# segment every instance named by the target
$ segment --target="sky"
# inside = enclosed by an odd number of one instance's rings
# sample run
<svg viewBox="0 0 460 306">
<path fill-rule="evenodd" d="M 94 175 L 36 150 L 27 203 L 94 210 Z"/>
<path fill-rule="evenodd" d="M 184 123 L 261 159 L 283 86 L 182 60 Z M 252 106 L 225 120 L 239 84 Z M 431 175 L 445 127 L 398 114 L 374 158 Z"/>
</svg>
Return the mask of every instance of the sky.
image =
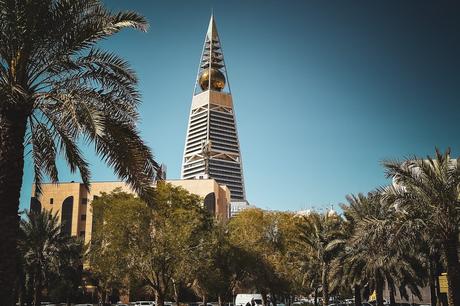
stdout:
<svg viewBox="0 0 460 306">
<path fill-rule="evenodd" d="M 381 165 L 382 160 L 432 155 L 436 146 L 443 150 L 450 146 L 455 157 L 459 156 L 460 86 L 460 5 L 452 1 L 365 1 L 237 0 L 229 1 L 193 0 L 135 0 L 105 0 L 111 10 L 134 10 L 149 19 L 150 27 L 147 33 L 127 30 L 101 43 L 100 47 L 114 52 L 126 59 L 137 72 L 142 96 L 140 131 L 142 136 L 152 149 L 158 162 L 166 163 L 168 179 L 179 179 L 193 89 L 204 39 L 212 10 L 221 40 L 233 97 L 241 149 L 247 200 L 260 208 L 277 210 L 324 209 L 345 202 L 345 194 L 366 192 L 388 183 Z M 84 148 L 91 166 L 93 181 L 117 180 L 112 170 L 99 160 L 91 148 Z M 32 163 L 26 155 L 23 189 L 21 193 L 21 208 L 29 208 L 32 179 Z M 60 181 L 80 180 L 78 176 L 70 174 L 64 162 L 59 161 Z"/>
</svg>

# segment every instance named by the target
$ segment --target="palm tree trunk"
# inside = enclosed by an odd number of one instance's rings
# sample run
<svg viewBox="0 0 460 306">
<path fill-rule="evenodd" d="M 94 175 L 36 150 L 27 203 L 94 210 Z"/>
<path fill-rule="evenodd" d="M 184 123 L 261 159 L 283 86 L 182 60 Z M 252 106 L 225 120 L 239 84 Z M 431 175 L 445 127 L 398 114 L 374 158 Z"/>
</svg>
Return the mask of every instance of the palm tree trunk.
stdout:
<svg viewBox="0 0 460 306">
<path fill-rule="evenodd" d="M 223 306 L 224 304 L 224 302 L 221 294 L 218 294 L 218 306 Z"/>
<path fill-rule="evenodd" d="M 390 302 L 390 306 L 396 306 L 394 285 L 392 283 L 389 287 Z"/>
<path fill-rule="evenodd" d="M 265 306 L 269 306 L 268 300 L 267 297 L 267 293 L 265 291 L 261 291 L 262 301 L 262 305 Z"/>
<path fill-rule="evenodd" d="M 33 305 L 36 306 L 40 306 L 41 304 L 41 289 L 42 291 L 41 281 L 39 280 L 39 276 L 40 277 L 38 273 L 36 273 L 34 281 Z"/>
<path fill-rule="evenodd" d="M 448 287 L 448 302 L 449 306 L 460 306 L 460 266 L 458 254 L 458 233 L 452 235 L 452 239 L 448 239 L 444 244 L 444 250 L 446 259 Z"/>
<path fill-rule="evenodd" d="M 442 273 L 443 269 L 441 267 L 439 261 L 440 259 L 439 256 L 436 262 L 436 267 L 434 275 L 435 284 L 436 296 L 436 306 L 448 306 L 447 302 L 447 298 L 446 295 L 442 294 L 440 291 L 440 287 L 439 280 L 438 276 Z"/>
<path fill-rule="evenodd" d="M 354 296 L 355 306 L 361 306 L 362 302 L 361 297 L 361 287 L 359 285 L 355 285 L 354 288 Z"/>
<path fill-rule="evenodd" d="M 376 280 L 376 298 L 377 306 L 384 306 L 383 299 L 383 293 L 384 281 L 382 276 L 377 271 Z"/>
<path fill-rule="evenodd" d="M 432 259 L 430 257 L 429 264 L 429 280 L 430 296 L 430 300 L 431 306 L 436 306 L 437 300 L 436 290 L 435 283 L 435 278 L 436 278 L 435 274 L 434 263 Z"/>
<path fill-rule="evenodd" d="M 318 288 L 319 287 L 315 286 L 314 299 L 314 306 L 318 306 Z"/>
<path fill-rule="evenodd" d="M 0 109 L 0 234 L 0 244 L 5 251 L 0 252 L 0 293 L 3 305 L 15 305 L 13 292 L 16 285 L 17 267 L 17 256 L 16 252 L 19 224 L 18 210 L 19 208 L 19 198 L 22 181 L 24 161 L 23 159 L 24 149 L 23 145 L 26 127 L 26 115 L 13 110 Z"/>
<path fill-rule="evenodd" d="M 324 263 L 323 267 L 322 276 L 322 282 L 323 300 L 323 306 L 328 306 L 329 302 L 329 285 L 328 281 L 329 265 L 328 263 Z"/>
<path fill-rule="evenodd" d="M 275 295 L 272 291 L 271 293 L 271 298 L 273 306 L 276 306 L 277 304 L 277 300 Z"/>
</svg>

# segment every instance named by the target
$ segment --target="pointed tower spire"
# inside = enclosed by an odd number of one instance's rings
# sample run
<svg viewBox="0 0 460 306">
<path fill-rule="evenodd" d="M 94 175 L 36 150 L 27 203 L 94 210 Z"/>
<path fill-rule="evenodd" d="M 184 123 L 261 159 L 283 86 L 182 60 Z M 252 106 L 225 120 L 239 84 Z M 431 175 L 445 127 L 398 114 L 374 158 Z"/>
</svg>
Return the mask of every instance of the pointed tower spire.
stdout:
<svg viewBox="0 0 460 306">
<path fill-rule="evenodd" d="M 210 178 L 214 179 L 220 184 L 226 185 L 230 189 L 232 203 L 237 202 L 246 202 L 242 163 L 232 97 L 228 81 L 227 72 L 221 44 L 213 13 L 211 16 L 205 38 L 194 90 L 184 151 L 181 178 L 186 179 L 205 179 Z"/>
<path fill-rule="evenodd" d="M 221 44 L 213 14 L 211 14 L 207 32 L 206 33 L 204 44 L 194 90 L 194 95 L 195 95 L 207 90 L 230 92 L 230 88 Z"/>
<path fill-rule="evenodd" d="M 212 12 L 210 19 L 210 21 L 208 27 L 207 36 L 212 38 L 216 38 L 218 36 L 217 31 L 217 29 L 214 20 L 214 16 Z"/>
</svg>

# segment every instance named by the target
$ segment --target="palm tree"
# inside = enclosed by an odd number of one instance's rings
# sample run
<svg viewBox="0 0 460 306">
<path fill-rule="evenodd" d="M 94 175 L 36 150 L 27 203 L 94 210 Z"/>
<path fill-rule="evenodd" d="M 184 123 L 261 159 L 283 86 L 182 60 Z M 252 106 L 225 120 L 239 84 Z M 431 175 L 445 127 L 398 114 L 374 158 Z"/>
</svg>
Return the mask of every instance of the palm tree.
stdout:
<svg viewBox="0 0 460 306">
<path fill-rule="evenodd" d="M 345 245 L 345 249 L 332 261 L 331 266 L 331 276 L 332 280 L 331 287 L 332 289 L 339 288 L 352 289 L 354 298 L 354 306 L 362 306 L 362 291 L 363 287 L 366 283 L 366 279 L 361 271 L 357 270 L 354 265 L 349 263 L 350 258 L 354 257 L 353 249 Z"/>
<path fill-rule="evenodd" d="M 356 258 L 355 249 L 350 244 L 350 239 L 354 232 L 358 216 L 354 216 L 357 211 L 344 204 L 340 204 L 344 214 L 344 221 L 342 230 L 346 242 L 343 249 L 332 262 L 331 267 L 331 273 L 333 281 L 332 287 L 344 287 L 351 288 L 353 290 L 355 306 L 362 306 L 362 290 L 367 281 L 361 270 L 354 269 L 356 265 L 351 261 Z M 356 205 L 357 199 L 355 196 L 351 195 L 346 197 L 350 205 L 355 208 L 360 208 Z M 358 194 L 358 200 L 365 196 Z"/>
<path fill-rule="evenodd" d="M 371 269 L 371 264 L 375 262 L 375 253 L 369 249 L 369 244 L 366 243 L 362 245 L 357 241 L 356 234 L 367 234 L 367 232 L 357 232 L 361 221 L 370 218 L 377 218 L 382 215 L 380 203 L 370 194 L 367 196 L 361 193 L 357 195 L 346 195 L 348 205 L 341 205 L 345 219 L 345 227 L 347 230 L 347 242 L 344 250 L 337 259 L 335 265 L 338 272 L 343 274 L 343 281 L 353 286 L 356 306 L 360 306 L 361 302 L 361 287 L 367 283 L 373 284 L 377 294 L 377 301 L 383 301 L 383 284 L 379 269 L 375 269 L 373 265 Z M 361 239 L 363 237 L 357 236 Z"/>
<path fill-rule="evenodd" d="M 125 28 L 133 28 L 145 31 L 148 26 L 144 18 L 133 12 L 110 13 L 99 0 L 0 0 L 0 218 L 1 246 L 9 251 L 0 254 L 0 296 L 5 297 L 11 295 L 16 273 L 15 253 L 18 229 L 18 215 L 19 195 L 22 182 L 25 148 L 29 151 L 34 163 L 35 182 L 40 192 L 40 184 L 45 174 L 54 182 L 59 181 L 55 158 L 62 153 L 72 172 L 80 172 L 84 185 L 89 186 L 90 176 L 89 166 L 78 146 L 83 141 L 93 144 L 98 155 L 112 167 L 120 178 L 125 180 L 142 196 L 150 192 L 149 186 L 158 167 L 153 158 L 150 150 L 140 138 L 136 125 L 139 115 L 137 109 L 140 99 L 136 86 L 137 80 L 135 73 L 124 60 L 112 53 L 96 48 L 96 42 L 107 38 Z"/>
<path fill-rule="evenodd" d="M 306 248 L 306 252 L 312 254 L 314 260 L 317 260 L 321 268 L 321 279 L 323 299 L 323 305 L 326 306 L 329 304 L 329 282 L 330 266 L 332 259 L 336 256 L 344 242 L 341 230 L 342 223 L 340 217 L 331 211 L 323 214 L 315 213 L 311 213 L 303 217 L 303 221 L 298 224 L 300 232 L 298 239 L 298 242 Z"/>
<path fill-rule="evenodd" d="M 26 276 L 32 292 L 33 306 L 41 305 L 41 295 L 43 288 L 45 288 L 52 274 L 57 273 L 63 269 L 63 260 L 70 258 L 81 258 L 82 254 L 76 253 L 82 251 L 81 243 L 76 241 L 74 237 L 69 237 L 61 233 L 61 227 L 58 217 L 50 211 L 43 211 L 39 213 L 31 212 L 27 213 L 27 220 L 20 220 L 20 232 L 19 249 L 23 259 Z M 68 261 L 65 265 L 70 265 Z"/>
<path fill-rule="evenodd" d="M 367 279 L 371 287 L 375 288 L 377 305 L 383 306 L 383 289 L 386 283 L 390 292 L 390 304 L 395 305 L 394 296 L 397 288 L 402 295 L 407 295 L 406 287 L 410 289 L 415 295 L 420 296 L 418 285 L 422 285 L 426 276 L 422 267 L 422 262 L 418 254 L 418 250 L 414 250 L 412 240 L 405 238 L 411 234 L 412 229 L 401 226 L 398 222 L 397 213 L 392 205 L 383 201 L 380 192 L 373 192 L 366 196 L 362 194 L 347 196 L 349 205 L 342 207 L 347 220 L 351 220 L 355 223 L 353 233 L 349 241 L 344 264 L 355 279 Z"/>
<path fill-rule="evenodd" d="M 67 305 L 70 306 L 71 302 L 82 290 L 78 288 L 82 285 L 83 277 L 83 256 L 85 252 L 84 244 L 82 240 L 73 237 L 69 239 L 67 236 L 67 239 L 63 239 L 65 243 L 63 243 L 58 254 L 58 262 L 59 264 L 58 271 L 53 271 L 49 282 L 48 283 L 48 297 L 52 297 L 66 302 Z"/>
<path fill-rule="evenodd" d="M 432 235 L 435 240 L 439 240 L 446 260 L 448 287 L 448 298 L 450 306 L 460 306 L 460 266 L 458 253 L 459 249 L 460 200 L 460 164 L 458 160 L 450 158 L 450 148 L 443 154 L 436 148 L 435 159 L 429 156 L 425 159 L 416 157 L 402 161 L 390 161 L 384 162 L 387 176 L 393 179 L 394 184 L 386 189 L 385 197 L 388 201 L 393 202 L 397 209 L 404 213 L 412 213 L 424 226 L 424 230 Z"/>
<path fill-rule="evenodd" d="M 438 278 L 437 276 L 442 272 L 441 254 L 442 254 L 440 245 L 439 240 L 435 239 L 435 235 L 431 235 L 426 231 L 421 231 L 421 239 L 418 243 L 422 242 L 420 246 L 421 252 L 424 256 L 425 268 L 428 272 L 428 281 L 430 289 L 431 306 L 441 305 L 440 296 L 440 292 L 438 292 L 439 286 L 436 285 Z"/>
<path fill-rule="evenodd" d="M 313 294 L 314 298 L 313 306 L 318 306 L 318 302 L 319 290 L 321 286 L 321 276 L 320 272 L 321 268 L 321 264 L 316 260 L 314 255 L 306 253 L 304 249 L 297 251 L 294 245 L 294 249 L 290 251 L 289 258 L 289 262 L 293 263 L 297 271 L 293 275 L 298 275 L 299 279 L 299 287 L 298 291 L 303 295 Z"/>
</svg>

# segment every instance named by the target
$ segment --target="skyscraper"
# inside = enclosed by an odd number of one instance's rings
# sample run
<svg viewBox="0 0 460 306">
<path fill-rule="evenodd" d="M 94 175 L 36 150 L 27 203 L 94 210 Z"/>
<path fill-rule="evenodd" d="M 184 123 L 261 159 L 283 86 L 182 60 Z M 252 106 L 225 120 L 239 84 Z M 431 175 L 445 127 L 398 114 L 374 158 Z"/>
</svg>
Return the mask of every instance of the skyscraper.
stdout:
<svg viewBox="0 0 460 306">
<path fill-rule="evenodd" d="M 186 139 L 182 167 L 182 179 L 213 178 L 218 182 L 225 185 L 230 189 L 232 202 L 246 202 L 241 155 L 231 92 L 221 44 L 213 16 L 211 17 L 206 35 L 194 89 Z"/>
</svg>

